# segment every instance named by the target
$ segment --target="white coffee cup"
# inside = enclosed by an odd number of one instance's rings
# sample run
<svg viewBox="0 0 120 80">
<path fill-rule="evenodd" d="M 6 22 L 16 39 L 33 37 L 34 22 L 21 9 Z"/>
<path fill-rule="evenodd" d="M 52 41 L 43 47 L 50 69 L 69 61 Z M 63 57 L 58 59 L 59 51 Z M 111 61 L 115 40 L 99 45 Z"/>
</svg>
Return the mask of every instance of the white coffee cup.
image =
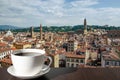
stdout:
<svg viewBox="0 0 120 80">
<path fill-rule="evenodd" d="M 50 66 L 52 62 L 52 61 L 51 57 L 47 56 L 45 56 L 45 51 L 44 50 L 36 49 L 22 49 L 14 51 L 13 52 L 11 55 L 11 57 L 13 65 L 13 66 L 15 70 L 16 75 L 23 76 L 31 76 L 36 74 L 40 72 L 41 71 L 47 70 Z M 46 58 L 48 58 L 50 61 L 49 65 L 47 67 L 43 68 L 44 64 Z"/>
</svg>

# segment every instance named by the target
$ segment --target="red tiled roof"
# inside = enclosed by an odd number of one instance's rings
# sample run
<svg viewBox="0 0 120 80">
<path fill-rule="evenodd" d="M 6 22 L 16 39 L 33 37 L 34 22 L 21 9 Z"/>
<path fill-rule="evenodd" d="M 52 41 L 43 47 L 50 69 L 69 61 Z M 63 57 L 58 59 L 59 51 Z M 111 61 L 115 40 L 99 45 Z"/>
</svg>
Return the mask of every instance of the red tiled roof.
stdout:
<svg viewBox="0 0 120 80">
<path fill-rule="evenodd" d="M 12 64 L 11 58 L 5 58 L 1 60 L 0 61 L 1 62 L 11 64 Z"/>
<path fill-rule="evenodd" d="M 83 52 L 87 51 L 85 50 L 87 49 L 82 49 L 81 47 L 80 51 Z"/>
<path fill-rule="evenodd" d="M 7 46 L 7 44 L 5 43 L 0 42 L 0 46 L 5 47 L 3 46 Z"/>
<path fill-rule="evenodd" d="M 66 57 L 75 58 L 85 58 L 85 55 L 79 55 L 72 53 L 66 53 L 66 55 L 65 53 Z"/>
<path fill-rule="evenodd" d="M 0 48 L 0 52 L 6 52 L 4 51 L 14 50 L 11 48 Z"/>
<path fill-rule="evenodd" d="M 46 42 L 45 45 L 51 45 L 51 43 L 50 42 Z"/>
<path fill-rule="evenodd" d="M 120 60 L 120 58 L 116 57 L 112 55 L 103 55 L 103 58 L 106 60 Z"/>
<path fill-rule="evenodd" d="M 32 43 L 30 42 L 16 42 L 15 44 L 21 45 L 30 44 Z"/>
<path fill-rule="evenodd" d="M 4 40 L 7 41 L 13 41 L 13 37 L 9 36 L 8 37 L 4 37 Z"/>
<path fill-rule="evenodd" d="M 14 47 L 12 47 L 11 50 L 16 50 L 16 48 Z"/>
</svg>

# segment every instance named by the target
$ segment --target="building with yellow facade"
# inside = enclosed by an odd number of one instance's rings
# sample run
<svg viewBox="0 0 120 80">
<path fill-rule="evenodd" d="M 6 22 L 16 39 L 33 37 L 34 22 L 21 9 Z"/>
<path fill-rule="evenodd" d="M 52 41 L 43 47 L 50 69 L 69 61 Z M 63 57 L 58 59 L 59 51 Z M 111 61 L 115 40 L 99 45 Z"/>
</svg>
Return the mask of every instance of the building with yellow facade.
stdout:
<svg viewBox="0 0 120 80">
<path fill-rule="evenodd" d="M 31 48 L 32 46 L 30 42 L 17 42 L 13 44 L 16 49 L 20 49 Z"/>
</svg>

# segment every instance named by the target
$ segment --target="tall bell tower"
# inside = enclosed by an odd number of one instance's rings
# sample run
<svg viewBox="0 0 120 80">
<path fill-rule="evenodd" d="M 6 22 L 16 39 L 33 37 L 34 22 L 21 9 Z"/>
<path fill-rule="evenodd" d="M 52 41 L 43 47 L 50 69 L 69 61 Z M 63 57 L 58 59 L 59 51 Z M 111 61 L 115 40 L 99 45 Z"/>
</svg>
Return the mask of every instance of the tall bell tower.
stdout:
<svg viewBox="0 0 120 80">
<path fill-rule="evenodd" d="M 31 27 L 31 36 L 33 39 L 34 35 L 34 29 L 35 28 Z"/>
<path fill-rule="evenodd" d="M 40 40 L 42 40 L 42 25 L 40 23 Z"/>
<path fill-rule="evenodd" d="M 87 22 L 85 17 L 84 22 L 84 34 L 87 34 Z"/>
</svg>

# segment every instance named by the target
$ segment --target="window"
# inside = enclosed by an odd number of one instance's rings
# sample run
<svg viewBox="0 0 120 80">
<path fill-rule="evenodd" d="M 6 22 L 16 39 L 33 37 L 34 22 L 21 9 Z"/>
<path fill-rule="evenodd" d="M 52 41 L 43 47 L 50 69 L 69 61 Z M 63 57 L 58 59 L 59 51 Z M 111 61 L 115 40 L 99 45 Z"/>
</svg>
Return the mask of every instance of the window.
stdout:
<svg viewBox="0 0 120 80">
<path fill-rule="evenodd" d="M 84 63 L 84 60 L 82 59 L 81 58 L 80 63 Z"/>
<path fill-rule="evenodd" d="M 74 44 L 71 44 L 71 46 L 74 46 Z"/>
<path fill-rule="evenodd" d="M 69 48 L 71 45 L 72 44 L 69 44 Z"/>
<path fill-rule="evenodd" d="M 71 51 L 74 51 L 72 48 Z"/>
<path fill-rule="evenodd" d="M 67 59 L 68 63 L 70 60 L 68 57 Z"/>
<path fill-rule="evenodd" d="M 115 61 L 114 62 L 113 60 L 112 65 L 115 66 Z"/>
<path fill-rule="evenodd" d="M 71 67 L 74 67 L 74 64 L 71 64 Z"/>
<path fill-rule="evenodd" d="M 78 58 L 77 60 L 76 58 L 76 62 L 79 62 Z"/>
<path fill-rule="evenodd" d="M 111 37 L 113 36 L 111 35 L 110 35 Z"/>
<path fill-rule="evenodd" d="M 74 49 L 73 45 L 71 48 L 72 49 Z"/>
<path fill-rule="evenodd" d="M 120 66 L 120 62 L 118 60 L 116 63 L 116 66 Z"/>
<path fill-rule="evenodd" d="M 106 63 L 106 65 L 109 65 L 110 64 L 108 60 Z"/>
<path fill-rule="evenodd" d="M 68 68 L 70 66 L 68 62 L 67 64 Z"/>
<path fill-rule="evenodd" d="M 71 59 L 71 62 L 74 62 L 74 59 Z"/>
<path fill-rule="evenodd" d="M 76 64 L 76 67 L 79 67 L 79 64 Z"/>
<path fill-rule="evenodd" d="M 116 62 L 116 66 L 119 66 L 119 62 Z"/>
</svg>

